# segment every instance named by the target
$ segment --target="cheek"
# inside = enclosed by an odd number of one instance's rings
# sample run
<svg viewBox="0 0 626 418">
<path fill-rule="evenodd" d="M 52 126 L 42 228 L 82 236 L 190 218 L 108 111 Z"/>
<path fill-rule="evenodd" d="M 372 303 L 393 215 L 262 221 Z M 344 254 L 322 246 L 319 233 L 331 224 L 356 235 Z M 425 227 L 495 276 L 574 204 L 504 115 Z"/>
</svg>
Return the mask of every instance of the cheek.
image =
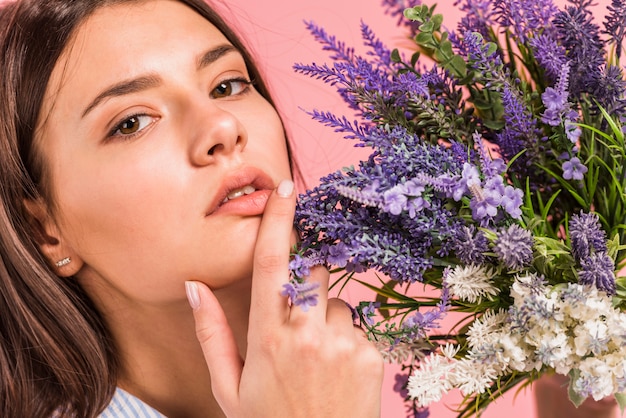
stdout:
<svg viewBox="0 0 626 418">
<path fill-rule="evenodd" d="M 151 240 L 158 230 L 157 226 L 163 226 L 163 220 L 173 216 L 173 208 L 168 205 L 168 201 L 177 201 L 176 196 L 167 195 L 182 189 L 170 184 L 176 177 L 163 175 L 169 171 L 166 165 L 135 158 L 131 163 L 110 164 L 93 161 L 91 165 L 74 165 L 72 170 L 64 170 L 60 172 L 57 194 L 65 233 L 77 251 L 88 254 L 95 252 L 117 252 L 121 248 L 131 248 L 139 241 Z"/>
<path fill-rule="evenodd" d="M 291 176 L 290 164 L 287 146 L 287 141 L 283 127 L 282 122 L 274 108 L 268 102 L 266 110 L 252 122 L 253 129 L 249 133 L 251 138 L 250 142 L 250 146 L 254 148 L 259 155 L 258 161 L 268 166 L 275 176 L 277 181 Z"/>
</svg>

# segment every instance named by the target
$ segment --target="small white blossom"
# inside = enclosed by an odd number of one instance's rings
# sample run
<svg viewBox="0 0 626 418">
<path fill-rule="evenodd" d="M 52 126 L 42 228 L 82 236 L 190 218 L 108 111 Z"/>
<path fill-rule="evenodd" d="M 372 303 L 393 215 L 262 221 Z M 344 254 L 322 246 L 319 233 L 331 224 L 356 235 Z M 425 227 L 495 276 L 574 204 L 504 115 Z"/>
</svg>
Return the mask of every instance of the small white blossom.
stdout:
<svg viewBox="0 0 626 418">
<path fill-rule="evenodd" d="M 417 400 L 418 405 L 423 407 L 440 400 L 442 396 L 452 389 L 452 383 L 450 376 L 455 366 L 456 360 L 451 359 L 434 353 L 424 359 L 420 364 L 420 368 L 415 371 L 409 378 L 407 388 L 410 397 Z"/>
<path fill-rule="evenodd" d="M 489 364 L 473 362 L 466 360 L 457 362 L 454 372 L 455 387 L 459 388 L 464 395 L 470 395 L 476 393 L 484 393 L 494 382 L 497 378 L 498 374 L 493 366 Z"/>
<path fill-rule="evenodd" d="M 501 331 L 507 318 L 507 313 L 502 310 L 495 312 L 490 310 L 485 312 L 482 316 L 474 321 L 467 332 L 468 337 L 467 339 L 470 347 L 474 347 L 480 344 L 500 338 L 498 337 L 500 336 L 493 333 Z"/>
<path fill-rule="evenodd" d="M 462 300 L 472 303 L 480 303 L 484 298 L 491 300 L 501 292 L 493 283 L 492 279 L 494 275 L 493 270 L 483 266 L 472 265 L 464 266 L 458 265 L 451 269 L 446 269 L 444 273 L 444 281 L 448 287 L 452 295 L 456 296 Z"/>
<path fill-rule="evenodd" d="M 418 340 L 408 343 L 401 341 L 392 345 L 387 339 L 382 339 L 375 342 L 377 348 L 381 354 L 385 362 L 395 364 L 402 364 L 409 361 L 411 363 L 419 361 L 424 357 L 424 352 L 430 349 L 430 345 L 422 340 Z"/>
</svg>

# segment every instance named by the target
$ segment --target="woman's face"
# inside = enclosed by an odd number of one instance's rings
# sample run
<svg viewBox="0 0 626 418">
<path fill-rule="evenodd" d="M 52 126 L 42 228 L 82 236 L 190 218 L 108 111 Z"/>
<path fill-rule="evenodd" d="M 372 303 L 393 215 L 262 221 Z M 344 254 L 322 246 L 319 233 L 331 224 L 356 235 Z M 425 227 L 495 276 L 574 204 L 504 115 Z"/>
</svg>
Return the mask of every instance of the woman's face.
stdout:
<svg viewBox="0 0 626 418">
<path fill-rule="evenodd" d="M 181 3 L 161 0 L 118 5 L 101 8 L 80 27 L 74 40 L 55 67 L 44 102 L 37 146 L 51 174 L 51 184 L 56 206 L 55 217 L 64 241 L 85 264 L 76 276 L 93 286 L 114 290 L 125 297 L 158 303 L 184 297 L 183 280 L 202 280 L 216 289 L 250 276 L 253 249 L 267 197 L 280 180 L 291 176 L 282 124 L 274 108 L 252 86 L 242 57 L 213 25 Z"/>
</svg>

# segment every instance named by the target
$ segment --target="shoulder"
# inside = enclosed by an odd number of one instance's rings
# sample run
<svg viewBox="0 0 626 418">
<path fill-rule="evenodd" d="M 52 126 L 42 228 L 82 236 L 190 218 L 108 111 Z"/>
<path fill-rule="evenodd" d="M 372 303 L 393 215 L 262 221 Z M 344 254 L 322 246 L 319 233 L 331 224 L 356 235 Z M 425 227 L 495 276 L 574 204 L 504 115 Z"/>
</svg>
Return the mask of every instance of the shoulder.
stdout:
<svg viewBox="0 0 626 418">
<path fill-rule="evenodd" d="M 165 416 L 157 411 L 134 396 L 119 388 L 118 387 L 108 407 L 100 414 L 98 418 L 166 418 Z"/>
</svg>

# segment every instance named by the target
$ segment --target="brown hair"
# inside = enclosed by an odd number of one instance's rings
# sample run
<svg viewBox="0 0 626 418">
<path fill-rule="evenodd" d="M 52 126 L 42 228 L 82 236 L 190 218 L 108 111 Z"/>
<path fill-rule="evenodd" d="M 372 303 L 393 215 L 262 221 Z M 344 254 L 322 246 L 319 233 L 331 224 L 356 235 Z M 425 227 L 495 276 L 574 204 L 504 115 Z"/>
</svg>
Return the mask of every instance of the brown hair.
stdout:
<svg viewBox="0 0 626 418">
<path fill-rule="evenodd" d="M 108 404 L 115 390 L 119 366 L 114 343 L 101 316 L 75 280 L 58 278 L 38 250 L 34 231 L 23 203 L 25 199 L 42 199 L 53 205 L 46 183 L 45 164 L 33 145 L 35 129 L 41 116 L 40 109 L 51 71 L 79 25 L 99 7 L 138 0 L 20 0 L 5 5 L 0 12 L 0 292 L 0 417 L 50 417 L 54 415 L 81 417 L 97 416 Z M 244 45 L 222 19 L 202 0 L 179 0 L 193 9 L 217 27 L 243 55 L 257 90 L 272 103 L 268 90 Z"/>
</svg>

